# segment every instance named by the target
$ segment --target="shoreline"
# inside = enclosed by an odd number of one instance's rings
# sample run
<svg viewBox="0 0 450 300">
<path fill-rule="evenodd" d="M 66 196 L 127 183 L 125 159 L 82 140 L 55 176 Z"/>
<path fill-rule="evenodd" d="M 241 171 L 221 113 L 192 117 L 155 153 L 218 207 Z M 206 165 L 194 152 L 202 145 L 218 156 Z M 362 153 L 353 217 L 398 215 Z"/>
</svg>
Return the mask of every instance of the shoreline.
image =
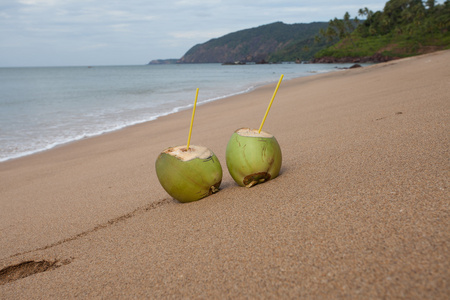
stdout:
<svg viewBox="0 0 450 300">
<path fill-rule="evenodd" d="M 223 167 L 223 178 L 220 192 L 195 202 L 182 204 L 168 196 L 159 184 L 154 168 L 156 158 L 166 147 L 186 144 L 191 114 L 189 109 L 102 135 L 78 141 L 32 155 L 0 163 L 0 270 L 29 261 L 51 263 L 53 268 L 0 285 L 0 294 L 7 298 L 124 297 L 157 298 L 393 298 L 397 297 L 445 299 L 450 291 L 447 282 L 450 275 L 450 228 L 448 220 L 448 153 L 449 141 L 448 107 L 450 50 L 365 67 L 296 78 L 282 83 L 263 129 L 276 136 L 283 153 L 283 164 L 278 178 L 248 189 L 237 186 L 225 167 L 225 147 L 232 133 L 240 127 L 258 127 L 277 83 L 265 85 L 247 93 L 197 106 L 191 144 L 209 147 L 216 155 Z"/>
<path fill-rule="evenodd" d="M 9 157 L 2 160 L 0 158 L 0 164 L 9 161 L 24 158 L 33 155 L 37 154 L 57 148 L 84 140 L 93 138 L 112 133 L 129 128 L 135 126 L 155 121 L 157 119 L 191 109 L 192 103 L 187 105 L 173 108 L 170 112 L 166 112 L 151 119 L 143 121 L 138 121 L 134 123 L 130 124 L 124 126 L 119 128 L 106 130 L 100 133 L 95 133 L 89 134 L 80 138 L 75 138 L 71 140 L 63 142 L 58 142 L 43 149 L 34 150 L 29 152 L 25 154 L 18 154 L 18 156 Z M 201 102 L 196 105 L 201 106 L 212 102 L 224 100 L 228 98 L 249 93 L 265 85 L 266 84 L 261 85 L 253 86 L 243 91 L 234 94 L 208 99 Z"/>
<path fill-rule="evenodd" d="M 175 107 L 170 111 L 162 113 L 156 116 L 151 119 L 143 121 L 136 121 L 126 125 L 116 128 L 111 125 L 111 129 L 106 129 L 101 132 L 97 133 L 87 133 L 80 137 L 75 137 L 65 141 L 60 142 L 56 142 L 46 147 L 41 149 L 31 150 L 23 154 L 19 154 L 6 158 L 0 159 L 0 164 L 4 162 L 18 159 L 43 152 L 69 144 L 87 139 L 94 138 L 106 134 L 112 133 L 116 131 L 122 130 L 126 128 L 145 123 L 154 121 L 162 117 L 169 115 L 175 114 L 179 112 L 184 110 L 188 110 L 192 108 L 193 104 L 188 104 L 176 107 Z M 236 92 L 232 94 L 210 98 L 198 103 L 197 105 L 201 106 L 211 102 L 226 100 L 228 98 L 249 93 L 253 91 L 266 85 L 268 85 L 278 82 L 274 81 L 271 83 L 262 83 L 254 85 L 244 90 Z M 284 79 L 283 82 L 284 83 L 290 80 L 294 80 L 300 78 L 312 76 L 317 76 L 317 73 L 311 71 L 311 75 L 304 75 L 299 77 L 288 79 Z M 324 73 L 330 73 L 342 70 L 341 68 L 337 70 L 331 70 Z"/>
</svg>

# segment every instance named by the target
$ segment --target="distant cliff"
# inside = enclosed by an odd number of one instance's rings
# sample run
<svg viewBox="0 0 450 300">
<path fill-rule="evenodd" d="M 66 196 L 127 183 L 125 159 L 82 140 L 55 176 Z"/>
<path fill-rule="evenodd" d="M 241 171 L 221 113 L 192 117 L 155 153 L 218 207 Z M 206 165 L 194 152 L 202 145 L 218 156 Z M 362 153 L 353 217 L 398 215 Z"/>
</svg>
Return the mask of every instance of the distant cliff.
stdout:
<svg viewBox="0 0 450 300">
<path fill-rule="evenodd" d="M 294 24 L 290 25 L 279 22 L 270 24 L 261 26 L 254 28 L 234 32 L 218 38 L 212 39 L 205 43 L 196 45 L 189 50 L 179 61 L 179 63 L 212 63 L 243 62 L 261 62 L 289 60 L 306 60 L 312 58 L 318 47 L 322 48 L 326 45 L 318 45 L 314 43 L 314 38 L 318 33 L 321 28 L 327 28 L 328 22 L 317 22 L 306 24 Z"/>
</svg>

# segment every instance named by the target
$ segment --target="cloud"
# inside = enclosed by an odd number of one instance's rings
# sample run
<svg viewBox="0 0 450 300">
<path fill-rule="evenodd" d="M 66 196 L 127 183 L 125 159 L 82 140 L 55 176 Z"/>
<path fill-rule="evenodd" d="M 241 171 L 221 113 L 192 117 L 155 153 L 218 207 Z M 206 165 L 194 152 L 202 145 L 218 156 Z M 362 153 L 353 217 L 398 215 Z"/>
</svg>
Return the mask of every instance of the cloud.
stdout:
<svg viewBox="0 0 450 300">
<path fill-rule="evenodd" d="M 176 0 L 174 4 L 175 6 L 179 6 L 204 7 L 208 7 L 220 5 L 222 1 L 218 0 Z"/>
<path fill-rule="evenodd" d="M 228 33 L 227 31 L 212 31 L 204 30 L 206 31 L 198 30 L 194 30 L 192 31 L 187 31 L 173 32 L 169 33 L 170 36 L 176 39 L 210 39 L 216 37 L 222 36 Z"/>
<path fill-rule="evenodd" d="M 11 15 L 4 12 L 0 12 L 0 19 L 11 19 L 12 17 Z"/>
<path fill-rule="evenodd" d="M 57 4 L 58 2 L 58 0 L 18 0 L 18 3 L 26 5 L 38 5 L 53 6 Z"/>
<path fill-rule="evenodd" d="M 78 50 L 83 51 L 87 51 L 97 49 L 108 47 L 109 45 L 105 43 L 98 43 L 96 44 L 91 44 L 82 46 L 77 48 Z"/>
<path fill-rule="evenodd" d="M 130 24 L 127 24 L 124 23 L 120 24 L 114 24 L 109 26 L 111 27 L 113 31 L 120 32 L 130 32 Z"/>
</svg>

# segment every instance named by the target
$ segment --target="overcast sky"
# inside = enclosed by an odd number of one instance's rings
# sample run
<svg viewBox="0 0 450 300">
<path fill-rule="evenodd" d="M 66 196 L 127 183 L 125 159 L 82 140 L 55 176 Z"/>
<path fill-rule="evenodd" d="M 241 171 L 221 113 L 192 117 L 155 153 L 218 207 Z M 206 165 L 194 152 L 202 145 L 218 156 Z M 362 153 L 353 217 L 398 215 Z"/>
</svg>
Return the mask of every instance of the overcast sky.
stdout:
<svg viewBox="0 0 450 300">
<path fill-rule="evenodd" d="M 359 8 L 367 7 L 373 11 L 382 10 L 387 0 L 313 0 L 309 1 L 291 0 L 121 0 L 0 0 L 0 67 L 19 66 L 77 66 L 100 65 L 143 65 L 154 59 L 181 58 L 193 45 L 236 31 L 280 21 L 288 24 L 330 20 L 336 17 L 341 18 L 347 10 L 352 17 L 356 17 Z"/>
</svg>

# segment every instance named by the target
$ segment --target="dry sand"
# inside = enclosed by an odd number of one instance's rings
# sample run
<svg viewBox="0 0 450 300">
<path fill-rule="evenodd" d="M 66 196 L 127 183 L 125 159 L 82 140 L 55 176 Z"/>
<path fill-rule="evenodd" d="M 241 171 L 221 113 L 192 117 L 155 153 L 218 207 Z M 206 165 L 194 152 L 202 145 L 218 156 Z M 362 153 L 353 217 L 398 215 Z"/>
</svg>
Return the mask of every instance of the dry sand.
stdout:
<svg viewBox="0 0 450 300">
<path fill-rule="evenodd" d="M 158 183 L 154 168 L 156 157 L 166 147 L 186 144 L 191 111 L 185 111 L 112 133 L 84 140 L 27 157 L 0 163 L 0 270 L 0 299 L 36 298 L 128 298 L 257 299 L 340 298 L 363 299 L 375 298 L 448 299 L 450 292 L 449 168 L 450 164 L 450 50 L 356 69 L 346 70 L 282 82 L 263 129 L 275 135 L 283 150 L 283 164 L 280 177 L 249 189 L 240 187 L 232 181 L 225 164 L 225 149 L 232 132 L 241 127 L 258 128 L 276 85 L 267 85 L 252 92 L 197 107 L 191 144 L 203 145 L 214 151 L 223 165 L 224 175 L 220 192 L 197 202 L 182 204 L 170 198 Z"/>
</svg>

